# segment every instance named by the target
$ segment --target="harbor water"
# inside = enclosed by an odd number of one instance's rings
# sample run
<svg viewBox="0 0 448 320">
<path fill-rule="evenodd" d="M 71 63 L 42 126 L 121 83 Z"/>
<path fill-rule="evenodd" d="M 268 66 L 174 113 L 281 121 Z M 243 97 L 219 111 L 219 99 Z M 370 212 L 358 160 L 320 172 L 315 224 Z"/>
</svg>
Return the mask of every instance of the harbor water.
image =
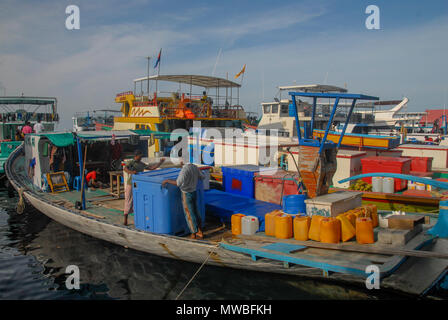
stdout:
<svg viewBox="0 0 448 320">
<path fill-rule="evenodd" d="M 17 198 L 9 199 L 4 190 L 0 195 L 0 299 L 175 299 L 196 271 L 200 265 L 160 257 L 124 248 L 77 232 L 55 222 L 28 205 L 24 213 L 20 215 L 15 212 Z M 356 287 L 341 286 L 330 282 L 322 282 L 294 277 L 205 266 L 183 293 L 180 299 L 361 299 L 400 299 L 404 296 Z M 80 271 L 80 290 L 68 290 L 65 283 L 68 276 L 65 272 L 68 265 L 77 265 Z"/>
</svg>

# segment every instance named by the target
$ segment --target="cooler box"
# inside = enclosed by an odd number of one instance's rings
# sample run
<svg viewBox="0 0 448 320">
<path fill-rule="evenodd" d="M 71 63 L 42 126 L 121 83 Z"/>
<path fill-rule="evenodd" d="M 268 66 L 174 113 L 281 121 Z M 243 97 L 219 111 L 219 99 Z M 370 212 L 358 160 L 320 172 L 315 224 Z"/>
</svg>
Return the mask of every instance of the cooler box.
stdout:
<svg viewBox="0 0 448 320">
<path fill-rule="evenodd" d="M 135 227 L 140 230 L 162 234 L 179 235 L 187 234 L 190 232 L 186 221 L 183 209 L 180 189 L 178 187 L 168 184 L 166 188 L 162 188 L 161 183 L 166 179 L 171 179 L 176 180 L 181 169 L 177 168 L 165 168 L 141 173 L 132 176 L 134 208 L 134 219 Z M 198 188 L 198 207 L 200 208 L 202 224 L 204 226 L 205 218 L 205 208 L 203 184 L 199 179 Z"/>
<path fill-rule="evenodd" d="M 306 206 L 306 212 L 308 216 L 318 215 L 328 217 L 335 217 L 340 214 L 356 208 L 361 207 L 362 203 L 362 192 L 342 191 L 335 192 L 319 196 L 309 199 L 305 200 Z"/>
<path fill-rule="evenodd" d="M 227 192 L 252 198 L 254 198 L 254 175 L 260 172 L 272 170 L 268 168 L 254 165 L 236 165 L 234 166 L 222 166 L 221 168 L 223 176 L 223 184 L 225 192 Z"/>
<path fill-rule="evenodd" d="M 430 172 L 432 169 L 432 164 L 433 158 L 431 157 L 404 157 L 406 158 L 410 158 L 411 160 L 411 164 L 410 171 L 419 172 Z"/>
<path fill-rule="evenodd" d="M 298 187 L 298 182 L 299 176 L 297 172 L 289 172 L 279 169 L 276 173 L 272 174 L 260 173 L 256 173 L 254 177 L 255 199 L 272 203 L 281 204 L 282 196 L 291 195 L 295 195 L 300 194 Z"/>
<path fill-rule="evenodd" d="M 378 156 L 380 157 L 368 157 L 361 159 L 362 165 L 362 174 L 383 172 L 390 173 L 406 174 L 410 174 L 411 162 L 411 158 L 391 157 Z M 407 186 L 407 180 L 394 179 L 394 188 L 395 192 L 405 189 Z M 362 180 L 372 185 L 372 177 L 362 178 Z"/>
</svg>

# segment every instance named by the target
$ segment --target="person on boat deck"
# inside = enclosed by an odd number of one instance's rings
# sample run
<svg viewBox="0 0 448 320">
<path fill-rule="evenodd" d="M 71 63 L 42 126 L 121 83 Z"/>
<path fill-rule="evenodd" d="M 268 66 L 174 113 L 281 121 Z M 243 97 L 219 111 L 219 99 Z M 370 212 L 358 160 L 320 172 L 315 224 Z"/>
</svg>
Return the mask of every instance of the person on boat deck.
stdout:
<svg viewBox="0 0 448 320">
<path fill-rule="evenodd" d="M 206 102 L 208 98 L 207 93 L 206 95 L 206 91 L 203 91 L 203 95 L 201 99 L 202 102 Z"/>
<path fill-rule="evenodd" d="M 182 201 L 186 221 L 191 233 L 191 238 L 196 239 L 196 238 L 203 239 L 203 233 L 201 229 L 201 214 L 197 204 L 197 185 L 199 179 L 203 180 L 205 176 L 197 166 L 191 163 L 184 164 L 181 160 L 182 169 L 179 174 L 177 180 L 166 179 L 162 183 L 162 187 L 166 187 L 167 183 L 179 187 L 181 191 Z"/>
<path fill-rule="evenodd" d="M 150 166 L 146 164 L 141 161 L 143 154 L 141 150 L 136 150 L 134 154 L 134 158 L 126 164 L 126 165 L 123 169 L 128 175 L 127 181 L 125 183 L 125 195 L 124 218 L 124 225 L 128 225 L 128 214 L 133 212 L 133 204 L 132 183 L 132 179 L 131 175 L 137 173 L 142 172 L 146 169 L 150 170 L 154 170 L 158 168 L 165 160 L 163 157 L 156 165 Z"/>
<path fill-rule="evenodd" d="M 44 127 L 41 123 L 41 121 L 39 118 L 33 127 L 34 132 L 38 134 L 39 133 L 43 132 L 44 131 Z"/>
<path fill-rule="evenodd" d="M 25 125 L 24 127 L 23 125 L 22 131 L 23 135 L 32 133 L 33 131 L 33 130 L 30 125 L 30 123 L 28 120 Z"/>
<path fill-rule="evenodd" d="M 107 186 L 101 182 L 97 180 L 97 177 L 100 173 L 100 169 L 98 168 L 90 172 L 86 175 L 86 179 L 88 187 L 97 188 L 102 188 Z"/>
</svg>

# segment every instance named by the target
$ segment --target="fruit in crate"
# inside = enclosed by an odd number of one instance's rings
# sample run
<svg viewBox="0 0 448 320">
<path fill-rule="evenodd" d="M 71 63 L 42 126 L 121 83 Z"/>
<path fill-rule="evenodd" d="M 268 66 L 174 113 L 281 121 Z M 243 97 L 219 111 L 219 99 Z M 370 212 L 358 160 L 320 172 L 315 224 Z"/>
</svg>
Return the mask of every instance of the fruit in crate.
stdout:
<svg viewBox="0 0 448 320">
<path fill-rule="evenodd" d="M 357 180 L 355 184 L 352 184 L 349 188 L 350 190 L 365 191 L 372 191 L 372 185 L 367 183 L 360 179 L 358 180 Z"/>
</svg>

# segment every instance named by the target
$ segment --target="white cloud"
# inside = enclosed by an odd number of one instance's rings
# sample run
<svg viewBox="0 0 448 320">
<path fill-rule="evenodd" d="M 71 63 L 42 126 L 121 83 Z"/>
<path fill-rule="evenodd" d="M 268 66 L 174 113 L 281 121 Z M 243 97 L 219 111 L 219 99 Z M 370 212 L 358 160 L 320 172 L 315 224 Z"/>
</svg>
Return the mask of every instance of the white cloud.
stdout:
<svg viewBox="0 0 448 320">
<path fill-rule="evenodd" d="M 267 13 L 244 13 L 224 21 L 214 21 L 199 29 L 197 23 L 189 25 L 188 20 L 199 20 L 209 14 L 209 10 L 191 10 L 179 16 L 172 12 L 161 13 L 157 20 L 147 25 L 113 20 L 110 24 L 88 25 L 93 17 L 85 17 L 81 8 L 81 31 L 65 31 L 65 10 L 62 4 L 55 7 L 48 5 L 34 7 L 6 1 L 0 5 L 0 79 L 8 94 L 26 94 L 58 97 L 63 127 L 69 127 L 72 115 L 75 111 L 114 106 L 114 97 L 117 92 L 133 89 L 132 79 L 146 74 L 146 55 L 155 55 L 162 48 L 163 73 L 188 73 L 211 74 L 219 47 L 224 48 L 215 74 L 225 77 L 227 71 L 231 79 L 246 62 L 247 69 L 241 94 L 241 102 L 251 111 L 258 111 L 262 96 L 262 73 L 265 78 L 265 96 L 268 100 L 276 94 L 275 86 L 293 83 L 322 83 L 328 71 L 328 83 L 343 86 L 346 82 L 350 91 L 377 95 L 384 99 L 397 98 L 404 94 L 410 98 L 410 109 L 426 108 L 443 102 L 444 91 L 448 87 L 446 79 L 447 65 L 445 57 L 448 47 L 445 40 L 448 29 L 447 19 L 430 22 L 426 25 L 404 29 L 373 31 L 367 32 L 363 29 L 346 32 L 329 30 L 305 38 L 297 33 L 291 35 L 294 39 L 284 43 L 252 43 L 243 48 L 230 45 L 237 40 L 269 32 L 279 32 L 322 17 L 326 11 L 320 7 L 299 10 L 297 6 L 280 7 Z M 90 5 L 89 11 L 94 12 L 102 9 L 94 2 L 86 2 L 83 7 Z M 115 17 L 117 13 L 108 5 L 106 13 Z M 138 8 L 142 1 L 136 0 L 131 4 Z"/>
</svg>

